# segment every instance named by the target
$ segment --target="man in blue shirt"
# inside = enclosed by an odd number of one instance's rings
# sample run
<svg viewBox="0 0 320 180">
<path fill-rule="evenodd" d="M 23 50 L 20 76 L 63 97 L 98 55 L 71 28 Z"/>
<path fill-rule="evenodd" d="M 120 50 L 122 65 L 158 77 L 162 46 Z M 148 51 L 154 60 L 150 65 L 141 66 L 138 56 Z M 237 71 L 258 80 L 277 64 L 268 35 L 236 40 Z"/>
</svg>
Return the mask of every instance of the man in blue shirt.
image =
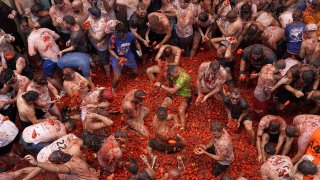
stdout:
<svg viewBox="0 0 320 180">
<path fill-rule="evenodd" d="M 112 66 L 114 74 L 114 78 L 112 84 L 112 89 L 114 92 L 118 85 L 120 79 L 121 73 L 121 71 L 124 65 L 125 66 L 131 68 L 134 74 L 138 74 L 137 66 L 132 49 L 131 49 L 133 45 L 135 45 L 139 52 L 139 56 L 141 57 L 142 56 L 142 52 L 141 47 L 137 40 L 133 34 L 129 32 L 127 32 L 127 28 L 122 23 L 118 23 L 115 28 L 116 32 L 111 37 L 109 41 L 109 51 L 111 55 Z"/>
<path fill-rule="evenodd" d="M 285 53 L 283 58 L 285 59 L 291 56 L 294 56 L 296 59 L 301 60 L 300 55 L 299 57 L 302 42 L 303 40 L 303 35 L 305 32 L 306 25 L 305 24 L 302 20 L 302 15 L 303 17 L 302 11 L 298 9 L 296 9 L 293 13 L 292 18 L 293 16 L 293 22 L 287 25 L 285 29 L 285 35 L 287 42 L 287 53 Z"/>
</svg>

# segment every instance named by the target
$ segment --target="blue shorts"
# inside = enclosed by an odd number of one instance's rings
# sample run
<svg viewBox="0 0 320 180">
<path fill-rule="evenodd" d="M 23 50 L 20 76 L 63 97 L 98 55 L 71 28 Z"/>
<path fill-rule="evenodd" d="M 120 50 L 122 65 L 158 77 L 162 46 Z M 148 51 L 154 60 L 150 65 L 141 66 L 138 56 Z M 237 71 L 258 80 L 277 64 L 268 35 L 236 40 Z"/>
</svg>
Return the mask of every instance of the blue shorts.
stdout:
<svg viewBox="0 0 320 180">
<path fill-rule="evenodd" d="M 70 68 L 76 71 L 80 71 L 82 75 L 83 76 L 87 78 L 90 77 L 90 58 L 89 54 L 84 53 L 80 52 L 70 52 L 61 57 L 57 63 L 58 67 L 62 69 L 66 68 Z"/>
<path fill-rule="evenodd" d="M 36 154 L 40 152 L 40 150 L 49 145 L 51 144 L 49 143 L 37 143 L 39 144 L 29 143 L 25 142 L 22 136 L 22 134 L 20 138 L 20 143 L 28 153 L 29 152 Z"/>
<path fill-rule="evenodd" d="M 131 52 L 127 58 L 128 59 L 124 64 L 124 66 L 134 69 L 138 67 L 137 66 L 134 56 L 133 52 L 132 54 Z M 111 56 L 112 66 L 114 72 L 121 72 L 121 71 L 123 67 L 122 68 L 119 64 L 119 60 L 118 60 L 113 56 Z"/>
<path fill-rule="evenodd" d="M 50 60 L 44 59 L 43 62 L 43 68 L 44 72 L 43 72 L 45 77 L 49 77 L 52 78 L 54 74 L 55 70 L 57 67 L 57 63 L 54 62 Z"/>
</svg>

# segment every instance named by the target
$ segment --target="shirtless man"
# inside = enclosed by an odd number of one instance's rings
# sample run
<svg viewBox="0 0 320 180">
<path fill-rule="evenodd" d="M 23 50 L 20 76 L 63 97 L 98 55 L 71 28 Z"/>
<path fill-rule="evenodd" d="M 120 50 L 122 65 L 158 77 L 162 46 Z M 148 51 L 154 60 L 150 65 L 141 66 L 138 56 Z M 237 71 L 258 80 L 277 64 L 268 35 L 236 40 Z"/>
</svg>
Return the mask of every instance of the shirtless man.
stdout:
<svg viewBox="0 0 320 180">
<path fill-rule="evenodd" d="M 38 0 L 14 0 L 14 1 L 18 14 L 21 16 L 25 14 L 26 9 L 31 9 L 31 7 L 35 4 L 37 4 L 41 2 Z"/>
<path fill-rule="evenodd" d="M 237 44 L 236 45 L 233 49 L 235 52 L 241 44 L 243 47 L 247 47 L 252 45 L 261 43 L 262 42 L 262 38 L 261 36 L 265 28 L 265 26 L 261 23 L 257 21 L 249 21 L 245 26 L 241 34 L 237 40 L 238 40 Z"/>
<path fill-rule="evenodd" d="M 26 88 L 30 81 L 27 77 L 17 74 L 14 73 L 12 69 L 6 68 L 8 69 L 5 69 L 0 72 L 0 82 L 4 84 L 4 86 L 2 90 L 4 92 L 9 92 L 11 87 L 15 90 L 14 94 L 20 94 L 26 91 Z"/>
<path fill-rule="evenodd" d="M 288 78 L 276 75 L 277 74 L 282 70 L 285 69 L 286 65 L 285 60 L 280 60 L 278 61 L 277 61 L 273 64 L 268 64 L 263 66 L 259 74 L 257 85 L 254 91 L 254 95 L 255 99 L 254 108 L 255 112 L 261 114 L 266 115 L 269 107 L 269 101 L 273 92 L 277 89 L 282 85 L 288 82 Z"/>
<path fill-rule="evenodd" d="M 28 91 L 17 95 L 17 108 L 18 108 L 20 124 L 21 124 L 23 128 L 25 128 L 30 125 L 35 124 L 42 122 L 43 119 L 39 119 L 36 117 L 35 106 L 40 104 L 45 106 L 48 105 L 55 103 L 54 101 L 49 101 L 43 102 L 40 100 L 39 99 L 39 93 L 35 91 Z"/>
<path fill-rule="evenodd" d="M 151 138 L 148 142 L 148 149 L 147 147 L 152 160 L 154 156 L 151 151 L 153 149 L 163 152 L 171 154 L 171 153 L 175 153 L 181 151 L 186 145 L 184 138 L 183 138 L 173 130 L 169 127 L 169 120 L 173 120 L 174 122 L 173 127 L 180 127 L 180 125 L 178 121 L 178 116 L 175 114 L 168 114 L 167 112 L 167 108 L 163 107 L 159 107 L 161 108 L 158 108 L 156 114 L 153 119 L 152 123 L 154 128 L 154 132 L 156 136 L 155 138 Z"/>
<path fill-rule="evenodd" d="M 275 155 L 275 149 L 272 143 L 267 143 L 264 147 L 264 151 L 266 152 L 268 157 L 265 159 L 267 159 L 261 167 L 260 169 L 262 178 L 263 180 L 274 179 L 286 179 L 292 177 L 293 177 L 294 173 L 293 172 L 293 164 L 288 156 L 279 155 Z"/>
<path fill-rule="evenodd" d="M 126 95 L 122 101 L 122 109 L 123 113 L 124 121 L 128 126 L 140 134 L 147 137 L 149 136 L 149 132 L 147 128 L 144 124 L 144 119 L 150 112 L 149 108 L 143 106 L 143 102 L 145 98 L 146 94 L 145 92 L 141 90 L 133 89 Z"/>
<path fill-rule="evenodd" d="M 292 125 L 288 125 L 286 129 L 286 133 L 289 138 L 287 139 L 288 143 L 287 144 L 284 148 L 284 153 L 282 154 L 287 154 L 291 150 L 291 146 L 294 140 L 295 136 L 298 136 L 297 145 L 298 143 L 298 150 L 294 157 L 292 159 L 293 164 L 297 163 L 304 154 L 305 154 L 310 143 L 310 138 L 315 130 L 319 128 L 320 126 L 320 116 L 316 115 L 312 115 L 304 114 L 305 115 L 300 115 L 296 116 L 293 120 L 293 124 Z"/>
<path fill-rule="evenodd" d="M 44 102 L 52 100 L 50 95 L 50 91 L 55 97 L 55 99 L 60 99 L 60 97 L 56 88 L 49 82 L 43 77 L 36 77 L 34 80 L 29 83 L 26 89 L 26 91 L 30 91 L 31 90 L 35 91 L 39 93 L 39 99 Z M 49 104 L 45 107 L 35 107 L 35 110 L 38 117 L 47 117 L 51 115 L 52 115 L 58 118 L 57 119 L 61 120 L 62 118 L 59 110 L 56 104 Z"/>
<path fill-rule="evenodd" d="M 63 88 L 66 93 L 70 96 L 72 96 L 77 93 L 84 96 L 89 92 L 89 88 L 90 82 L 85 78 L 70 68 L 65 68 L 63 72 L 64 73 L 64 77 Z M 95 88 L 91 86 L 91 89 Z"/>
<path fill-rule="evenodd" d="M 155 79 L 155 74 L 157 74 L 161 73 L 161 71 L 166 69 L 168 65 L 179 65 L 182 51 L 179 47 L 170 45 L 162 45 L 157 54 L 155 58 L 155 60 L 157 63 L 157 65 L 152 66 L 148 68 L 147 68 L 146 72 L 149 79 L 149 80 L 154 81 Z"/>
<path fill-rule="evenodd" d="M 258 153 L 258 159 L 260 163 L 267 161 L 266 160 L 266 152 L 264 151 L 264 147 L 269 141 L 270 140 L 272 141 L 277 140 L 277 143 L 276 150 L 275 154 L 279 154 L 279 153 L 286 138 L 285 130 L 286 126 L 286 122 L 279 116 L 270 115 L 266 115 L 260 120 L 257 132 L 257 136 L 256 145 Z"/>
<path fill-rule="evenodd" d="M 264 29 L 262 35 L 261 34 L 262 44 L 263 44 L 267 46 L 277 53 L 278 57 L 282 56 L 284 52 L 283 48 L 280 46 L 283 44 L 284 40 L 284 29 L 278 26 L 269 26 Z"/>
<path fill-rule="evenodd" d="M 229 11 L 230 12 L 232 9 L 232 8 L 229 0 L 224 0 L 224 1 L 220 3 L 220 7 L 217 8 L 217 15 L 219 15 L 219 17 L 225 17 Z"/>
<path fill-rule="evenodd" d="M 105 170 L 111 173 L 113 173 L 119 166 L 120 161 L 122 160 L 123 154 L 123 148 L 124 148 L 128 138 L 127 134 L 125 132 L 118 130 L 115 134 L 111 135 L 105 140 L 97 154 L 98 158 L 99 165 Z"/>
<path fill-rule="evenodd" d="M 196 100 L 196 104 L 198 104 L 201 100 L 201 103 L 203 103 L 209 99 L 209 98 L 214 96 L 219 95 L 223 96 L 223 86 L 225 82 L 227 79 L 227 73 L 224 67 L 221 66 L 219 62 L 215 61 L 211 61 L 213 62 L 205 62 L 201 64 L 199 68 L 197 82 L 197 86 L 198 96 Z"/>
<path fill-rule="evenodd" d="M 156 82 L 154 85 L 165 91 L 169 93 L 169 94 L 168 98 L 172 99 L 175 94 L 177 97 L 182 99 L 178 108 L 179 115 L 181 122 L 181 126 L 180 130 L 185 130 L 186 128 L 186 111 L 192 100 L 191 95 L 190 84 L 191 78 L 189 74 L 183 69 L 175 65 L 170 65 L 169 67 L 168 65 L 167 76 L 168 74 L 169 86 L 161 84 L 161 82 Z"/>
<path fill-rule="evenodd" d="M 319 56 L 315 51 L 316 48 L 315 48 L 318 42 L 317 31 L 317 25 L 315 24 L 307 24 L 306 27 L 306 31 L 307 39 L 302 41 L 300 53 L 300 57 L 304 59 L 304 63 L 308 64 Z"/>
<path fill-rule="evenodd" d="M 63 18 L 63 17 L 72 13 L 72 8 L 70 4 L 71 3 L 66 3 L 62 0 L 54 0 L 54 5 L 51 6 L 49 12 L 49 14 L 52 20 L 53 26 L 55 26 L 60 33 L 62 39 L 66 41 L 70 38 L 69 37 L 70 32 L 62 26 Z"/>
<path fill-rule="evenodd" d="M 243 26 L 241 18 L 238 16 L 235 10 L 232 10 L 228 12 L 225 18 L 221 18 L 217 20 L 217 24 L 223 36 L 228 37 L 234 36 L 238 39 L 240 36 L 241 35 Z"/>
<path fill-rule="evenodd" d="M 154 48 L 155 50 L 160 49 L 160 47 L 166 43 L 170 39 L 171 35 L 171 28 L 170 23 L 168 19 L 164 14 L 157 12 L 153 12 L 148 15 L 148 22 L 147 24 L 148 28 L 145 37 L 146 41 L 149 43 L 157 42 L 158 43 Z"/>
<path fill-rule="evenodd" d="M 54 141 L 62 137 L 72 130 L 76 128 L 76 127 L 73 121 L 69 121 L 65 123 L 63 123 L 58 120 L 46 120 L 37 124 L 31 125 L 25 128 L 22 133 L 20 140 L 21 145 L 23 146 L 26 151 L 36 154 L 43 148 L 49 145 Z"/>
<path fill-rule="evenodd" d="M 24 159 L 28 161 L 31 165 L 38 167 L 46 171 L 59 174 L 60 179 L 61 178 L 80 179 L 97 180 L 99 179 L 100 171 L 95 171 L 94 169 L 90 168 L 88 164 L 80 157 L 66 153 L 60 150 L 56 150 L 50 154 L 49 159 L 50 163 L 48 162 L 38 162 L 33 156 L 29 155 L 25 156 L 25 158 Z"/>
<path fill-rule="evenodd" d="M 237 3 L 235 7 L 234 7 L 237 12 L 240 16 L 242 20 L 244 23 L 248 22 L 252 20 L 256 17 L 257 11 L 257 5 L 253 2 L 250 0 L 245 0 Z"/>
<path fill-rule="evenodd" d="M 75 19 L 78 24 L 81 24 L 88 18 L 89 14 L 86 8 L 82 2 L 82 0 L 74 0 L 71 4 L 73 12 L 73 14 L 71 15 L 73 15 Z"/>
<path fill-rule="evenodd" d="M 261 12 L 258 12 L 256 16 L 255 21 L 257 21 L 261 23 L 266 27 L 271 26 L 279 26 L 280 28 L 280 25 L 277 19 L 275 18 L 274 17 L 272 13 L 270 13 L 263 11 L 259 11 Z"/>
</svg>

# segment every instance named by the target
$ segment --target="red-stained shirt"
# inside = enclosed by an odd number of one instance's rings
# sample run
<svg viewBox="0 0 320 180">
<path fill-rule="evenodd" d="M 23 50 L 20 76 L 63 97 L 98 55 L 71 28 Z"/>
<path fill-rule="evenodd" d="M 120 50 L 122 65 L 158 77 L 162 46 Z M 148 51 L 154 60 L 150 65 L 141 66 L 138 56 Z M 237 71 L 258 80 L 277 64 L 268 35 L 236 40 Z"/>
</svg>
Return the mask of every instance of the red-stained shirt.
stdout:
<svg viewBox="0 0 320 180">
<path fill-rule="evenodd" d="M 229 135 L 226 130 L 223 130 L 224 132 L 222 136 L 218 139 L 213 139 L 213 143 L 215 148 L 216 155 L 220 155 L 224 156 L 224 159 L 221 161 L 218 162 L 223 165 L 227 165 L 231 164 L 234 160 L 234 158 L 233 147 L 232 142 L 229 136 Z"/>
<path fill-rule="evenodd" d="M 292 176 L 293 165 L 290 158 L 287 156 L 279 155 L 275 155 L 268 158 L 261 167 L 260 172 L 261 170 L 261 175 L 264 177 L 268 177 L 269 179 L 273 179 L 282 180 Z"/>
</svg>

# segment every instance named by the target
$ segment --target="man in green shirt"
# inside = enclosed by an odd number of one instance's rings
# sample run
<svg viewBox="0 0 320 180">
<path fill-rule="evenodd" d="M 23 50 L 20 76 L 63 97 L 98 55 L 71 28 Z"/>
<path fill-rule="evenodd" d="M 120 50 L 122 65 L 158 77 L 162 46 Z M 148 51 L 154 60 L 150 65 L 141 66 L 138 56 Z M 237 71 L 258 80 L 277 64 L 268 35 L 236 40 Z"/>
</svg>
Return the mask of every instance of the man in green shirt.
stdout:
<svg viewBox="0 0 320 180">
<path fill-rule="evenodd" d="M 181 121 L 181 130 L 185 129 L 186 122 L 186 118 L 185 116 L 187 107 L 188 107 L 192 99 L 191 96 L 190 84 L 191 78 L 189 74 L 187 73 L 181 68 L 175 65 L 169 65 L 168 68 L 167 73 L 169 80 L 169 81 L 173 82 L 173 83 L 173 87 L 166 86 L 160 83 L 161 82 L 156 82 L 155 85 L 163 89 L 169 93 L 173 95 L 175 94 L 179 96 L 184 98 L 184 101 L 181 102 L 179 106 L 179 114 Z M 168 83 L 171 84 L 172 84 L 172 83 Z"/>
</svg>

